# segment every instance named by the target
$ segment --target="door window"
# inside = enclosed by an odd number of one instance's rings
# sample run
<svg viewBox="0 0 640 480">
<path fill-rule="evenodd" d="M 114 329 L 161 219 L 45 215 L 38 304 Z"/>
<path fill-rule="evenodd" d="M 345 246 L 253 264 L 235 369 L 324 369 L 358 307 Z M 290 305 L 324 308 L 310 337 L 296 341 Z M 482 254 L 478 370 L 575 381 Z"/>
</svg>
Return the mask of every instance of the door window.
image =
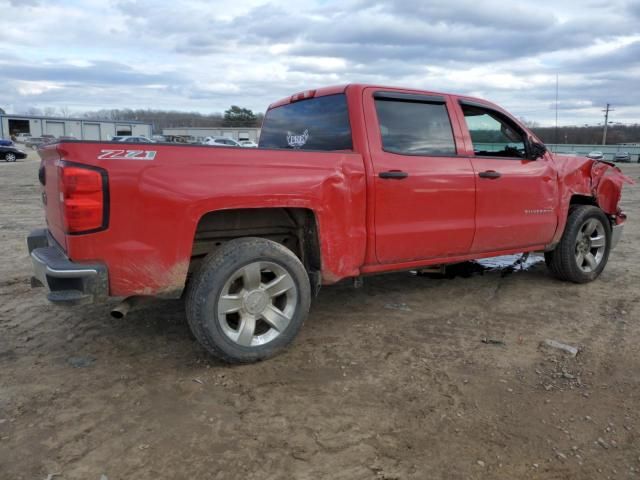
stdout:
<svg viewBox="0 0 640 480">
<path fill-rule="evenodd" d="M 526 157 L 525 133 L 511 121 L 497 112 L 479 107 L 465 104 L 461 105 L 472 142 L 475 156 L 505 157 L 522 159 Z"/>
<path fill-rule="evenodd" d="M 444 103 L 432 103 L 381 98 L 376 98 L 375 102 L 383 148 L 386 152 L 408 155 L 454 156 L 456 152 L 452 129 L 448 113 Z"/>
</svg>

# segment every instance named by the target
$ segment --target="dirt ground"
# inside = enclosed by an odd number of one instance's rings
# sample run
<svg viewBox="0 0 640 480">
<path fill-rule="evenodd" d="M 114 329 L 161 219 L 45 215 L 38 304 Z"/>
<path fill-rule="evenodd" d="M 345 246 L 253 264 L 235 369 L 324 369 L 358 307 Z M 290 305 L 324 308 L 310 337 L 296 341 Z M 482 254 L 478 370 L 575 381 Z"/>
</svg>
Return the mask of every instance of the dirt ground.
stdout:
<svg viewBox="0 0 640 480">
<path fill-rule="evenodd" d="M 627 188 L 622 202 L 630 218 L 624 236 L 599 280 L 583 286 L 554 281 L 539 261 L 526 271 L 497 270 L 451 279 L 436 279 L 401 273 L 366 279 L 363 289 L 355 289 L 349 284 L 323 289 L 298 339 L 286 353 L 260 364 L 230 367 L 211 360 L 190 336 L 180 301 L 158 301 L 117 320 L 109 318 L 107 305 L 66 309 L 48 305 L 43 290 L 29 288 L 30 266 L 24 239 L 29 230 L 43 225 L 36 175 L 39 160 L 35 158 L 0 167 L 0 479 L 44 479 L 51 473 L 62 479 L 237 479 L 475 479 L 567 479 L 638 478 L 640 466 L 640 185 Z M 581 347 L 576 359 L 538 346 L 546 338 Z M 625 172 L 638 181 L 640 165 L 624 166 Z"/>
</svg>

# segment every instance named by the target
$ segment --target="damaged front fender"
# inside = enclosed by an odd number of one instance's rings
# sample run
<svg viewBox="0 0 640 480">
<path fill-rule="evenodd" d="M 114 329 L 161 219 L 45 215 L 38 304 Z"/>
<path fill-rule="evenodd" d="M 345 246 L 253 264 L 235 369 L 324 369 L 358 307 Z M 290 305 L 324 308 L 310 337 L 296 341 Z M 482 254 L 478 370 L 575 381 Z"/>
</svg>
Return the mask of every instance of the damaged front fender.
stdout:
<svg viewBox="0 0 640 480">
<path fill-rule="evenodd" d="M 613 164 L 606 162 L 592 160 L 591 171 L 591 192 L 597 203 L 604 212 L 610 215 L 616 215 L 619 211 L 619 202 L 621 198 L 622 190 L 624 184 L 634 184 L 635 182 L 629 177 L 623 174 L 621 170 Z"/>
<path fill-rule="evenodd" d="M 623 174 L 621 170 L 612 163 L 590 159 L 585 157 L 579 157 L 555 154 L 554 159 L 558 171 L 559 197 L 558 227 L 552 243 L 549 247 L 552 248 L 560 239 L 563 234 L 572 200 L 576 196 L 589 198 L 607 214 L 615 218 L 615 223 L 622 223 L 626 218 L 619 208 L 623 185 L 635 183 L 632 179 Z"/>
</svg>

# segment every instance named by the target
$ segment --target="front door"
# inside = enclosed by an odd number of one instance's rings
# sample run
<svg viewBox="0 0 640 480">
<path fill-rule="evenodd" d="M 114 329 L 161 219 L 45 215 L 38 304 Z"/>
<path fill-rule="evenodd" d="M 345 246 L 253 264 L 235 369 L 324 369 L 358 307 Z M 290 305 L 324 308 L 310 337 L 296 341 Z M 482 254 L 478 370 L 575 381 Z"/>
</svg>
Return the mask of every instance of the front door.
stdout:
<svg viewBox="0 0 640 480">
<path fill-rule="evenodd" d="M 365 91 L 365 115 L 374 174 L 376 256 L 380 263 L 394 263 L 464 254 L 470 250 L 474 233 L 475 201 L 475 179 L 470 159 L 457 156 L 455 139 L 461 136 L 458 126 L 453 127 L 448 112 L 447 97 L 376 91 L 369 89 Z"/>
<path fill-rule="evenodd" d="M 554 208 L 557 203 L 557 177 L 549 155 L 533 160 L 528 150 L 526 132 L 505 114 L 479 104 L 461 101 L 460 107 L 473 149 L 471 160 L 477 176 L 476 189 L 476 232 L 471 252 L 487 252 L 548 244 L 553 238 L 557 224 L 557 213 Z"/>
</svg>

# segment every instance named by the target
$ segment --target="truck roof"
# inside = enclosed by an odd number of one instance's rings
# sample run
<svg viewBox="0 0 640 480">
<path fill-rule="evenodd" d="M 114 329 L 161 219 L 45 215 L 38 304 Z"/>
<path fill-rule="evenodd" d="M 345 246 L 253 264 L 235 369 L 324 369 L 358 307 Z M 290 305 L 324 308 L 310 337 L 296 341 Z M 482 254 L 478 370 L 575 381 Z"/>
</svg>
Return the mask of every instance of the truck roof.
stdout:
<svg viewBox="0 0 640 480">
<path fill-rule="evenodd" d="M 291 103 L 293 101 L 301 100 L 308 97 L 318 97 L 343 93 L 348 89 L 364 90 L 366 88 L 371 88 L 409 92 L 420 94 L 435 95 L 444 95 L 449 96 L 454 95 L 460 98 L 489 105 L 500 110 L 504 109 L 484 99 L 458 94 L 406 87 L 371 84 L 350 83 L 352 84 L 337 85 L 324 87 L 302 91 L 281 99 L 269 105 L 268 109 L 270 109 Z"/>
</svg>

